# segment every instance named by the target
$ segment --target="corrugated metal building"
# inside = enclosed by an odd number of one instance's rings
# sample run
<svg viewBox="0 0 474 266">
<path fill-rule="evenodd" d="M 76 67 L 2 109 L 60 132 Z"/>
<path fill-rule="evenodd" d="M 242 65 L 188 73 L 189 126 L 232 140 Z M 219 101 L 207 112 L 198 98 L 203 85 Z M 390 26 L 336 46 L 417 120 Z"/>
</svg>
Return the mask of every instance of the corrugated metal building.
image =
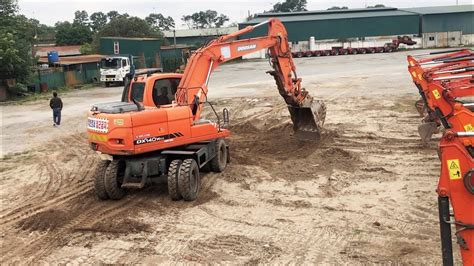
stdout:
<svg viewBox="0 0 474 266">
<path fill-rule="evenodd" d="M 228 34 L 234 32 L 238 30 L 238 27 L 222 27 L 220 28 L 198 29 L 189 29 L 170 31 L 164 31 L 163 33 L 169 44 L 172 45 L 174 44 L 174 38 L 176 38 L 176 44 L 182 44 L 195 47 L 199 47 L 205 43 L 222 35 Z"/>
<path fill-rule="evenodd" d="M 46 68 L 42 67 L 38 68 L 39 82 L 42 83 L 46 83 L 49 89 L 54 89 L 66 86 L 72 86 L 91 83 L 98 82 L 100 77 L 99 69 L 98 65 L 103 56 L 99 55 L 83 55 L 79 56 L 60 57 L 59 62 L 52 66 L 48 66 L 48 58 L 46 57 L 39 58 L 38 63 L 40 65 L 46 65 Z"/>
<path fill-rule="evenodd" d="M 157 38 L 136 38 L 114 37 L 100 37 L 100 53 L 103 55 L 130 55 L 134 56 L 135 64 L 137 68 L 157 68 L 161 67 L 160 49 L 161 45 L 161 40 Z"/>
<path fill-rule="evenodd" d="M 423 47 L 433 47 L 456 46 L 463 44 L 474 44 L 474 39 L 472 35 L 474 35 L 474 5 L 462 5 L 460 6 L 428 7 L 414 8 L 407 8 L 402 10 L 409 12 L 412 12 L 420 16 L 420 34 L 423 39 Z"/>
<path fill-rule="evenodd" d="M 385 37 L 401 35 L 407 35 L 423 37 L 423 47 L 444 46 L 455 46 L 461 44 L 473 44 L 474 5 L 462 5 L 460 6 L 444 6 L 400 9 L 394 8 L 373 8 L 338 10 L 312 11 L 281 13 L 267 13 L 257 14 L 255 18 L 247 22 L 239 24 L 240 29 L 250 25 L 254 25 L 273 17 L 279 18 L 285 25 L 291 42 L 296 43 L 302 41 L 308 41 L 311 36 L 315 37 L 318 41 L 325 40 L 358 39 Z M 250 33 L 240 38 L 256 37 L 266 34 L 267 27 L 263 26 Z M 424 33 L 444 33 L 433 36 Z M 442 37 L 449 41 L 441 41 Z"/>
</svg>

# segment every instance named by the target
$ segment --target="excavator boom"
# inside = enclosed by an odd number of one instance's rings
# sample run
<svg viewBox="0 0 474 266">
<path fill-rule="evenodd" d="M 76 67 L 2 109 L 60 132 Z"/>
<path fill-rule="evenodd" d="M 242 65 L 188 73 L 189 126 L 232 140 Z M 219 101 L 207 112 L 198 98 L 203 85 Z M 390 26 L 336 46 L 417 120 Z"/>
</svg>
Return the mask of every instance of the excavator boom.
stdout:
<svg viewBox="0 0 474 266">
<path fill-rule="evenodd" d="M 304 137 L 316 138 L 320 136 L 320 132 L 325 118 L 326 110 L 323 102 L 313 99 L 306 90 L 301 87 L 301 78 L 297 78 L 296 71 L 288 41 L 286 29 L 278 19 L 271 19 L 256 25 L 247 27 L 229 35 L 222 36 L 199 49 L 190 57 L 176 94 L 176 102 L 180 105 L 189 105 L 193 113 L 194 121 L 200 119 L 203 103 L 207 100 L 208 84 L 210 76 L 213 70 L 223 63 L 263 49 L 268 49 L 273 70 L 266 72 L 273 76 L 276 82 L 279 93 L 284 99 L 288 106 L 295 132 Z M 257 28 L 268 24 L 268 36 L 236 40 L 237 37 L 250 32 Z"/>
</svg>

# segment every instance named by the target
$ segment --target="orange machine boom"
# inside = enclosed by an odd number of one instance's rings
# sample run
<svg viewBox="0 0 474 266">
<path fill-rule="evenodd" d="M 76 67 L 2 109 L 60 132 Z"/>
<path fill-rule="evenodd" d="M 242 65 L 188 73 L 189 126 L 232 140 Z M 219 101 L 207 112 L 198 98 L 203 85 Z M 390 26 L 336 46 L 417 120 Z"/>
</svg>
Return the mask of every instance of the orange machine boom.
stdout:
<svg viewBox="0 0 474 266">
<path fill-rule="evenodd" d="M 464 49 L 462 50 L 437 52 L 418 57 L 408 56 L 409 71 L 430 113 L 435 119 L 437 124 L 442 125 L 445 130 L 439 144 L 441 167 L 440 176 L 437 189 L 438 197 L 440 227 L 443 259 L 443 265 L 453 265 L 451 224 L 455 225 L 456 230 L 455 234 L 460 248 L 464 265 L 474 265 L 474 127 L 474 104 L 465 102 L 464 98 L 474 96 L 474 57 L 471 50 Z M 450 214 L 450 201 L 453 208 L 453 215 Z M 430 137 L 433 132 L 428 131 L 425 137 Z"/>
</svg>

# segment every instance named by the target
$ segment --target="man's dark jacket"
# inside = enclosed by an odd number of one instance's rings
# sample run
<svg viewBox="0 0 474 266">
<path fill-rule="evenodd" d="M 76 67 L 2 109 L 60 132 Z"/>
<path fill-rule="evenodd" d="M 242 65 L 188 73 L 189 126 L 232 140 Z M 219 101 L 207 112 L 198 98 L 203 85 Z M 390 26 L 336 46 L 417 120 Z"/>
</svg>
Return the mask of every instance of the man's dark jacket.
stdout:
<svg viewBox="0 0 474 266">
<path fill-rule="evenodd" d="M 53 97 L 50 101 L 50 106 L 52 109 L 59 108 L 62 110 L 63 106 L 63 104 L 60 98 L 58 97 Z"/>
</svg>

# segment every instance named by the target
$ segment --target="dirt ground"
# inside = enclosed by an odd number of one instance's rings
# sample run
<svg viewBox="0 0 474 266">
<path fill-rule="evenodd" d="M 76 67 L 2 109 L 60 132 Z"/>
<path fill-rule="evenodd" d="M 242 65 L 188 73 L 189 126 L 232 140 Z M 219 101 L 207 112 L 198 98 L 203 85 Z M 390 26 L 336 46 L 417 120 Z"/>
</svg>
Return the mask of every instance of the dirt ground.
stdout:
<svg viewBox="0 0 474 266">
<path fill-rule="evenodd" d="M 265 74 L 269 67 L 267 62 L 247 62 L 222 66 L 212 77 L 209 95 L 219 110 L 225 107 L 230 110 L 232 135 L 229 140 L 231 151 L 231 163 L 223 173 L 202 174 L 202 189 L 196 202 L 174 202 L 169 199 L 166 185 L 162 184 L 131 192 L 121 201 L 100 201 L 93 194 L 92 173 L 99 158 L 87 145 L 85 130 L 87 109 L 94 103 L 120 99 L 121 88 L 99 88 L 62 94 L 65 105 L 62 128 L 53 128 L 47 101 L 38 101 L 20 105 L 2 106 L 2 152 L 0 190 L 1 263 L 146 263 L 167 263 L 174 262 L 255 264 L 259 263 L 286 264 L 316 263 L 321 264 L 397 264 L 434 265 L 441 264 L 436 194 L 439 165 L 436 152 L 436 140 L 424 149 L 417 134 L 417 126 L 420 120 L 414 107 L 417 94 L 406 69 L 406 52 L 399 53 L 296 59 L 296 64 L 304 85 L 313 95 L 324 100 L 328 107 L 325 127 L 320 141 L 304 141 L 293 138 L 289 114 L 270 77 Z"/>
</svg>

